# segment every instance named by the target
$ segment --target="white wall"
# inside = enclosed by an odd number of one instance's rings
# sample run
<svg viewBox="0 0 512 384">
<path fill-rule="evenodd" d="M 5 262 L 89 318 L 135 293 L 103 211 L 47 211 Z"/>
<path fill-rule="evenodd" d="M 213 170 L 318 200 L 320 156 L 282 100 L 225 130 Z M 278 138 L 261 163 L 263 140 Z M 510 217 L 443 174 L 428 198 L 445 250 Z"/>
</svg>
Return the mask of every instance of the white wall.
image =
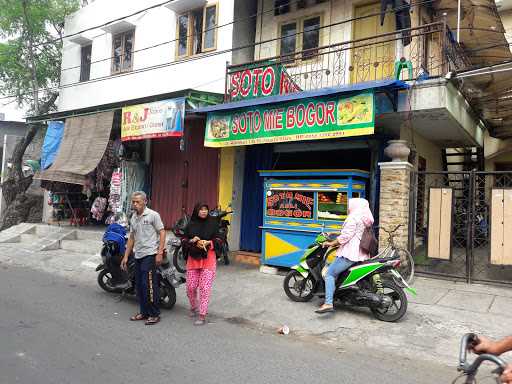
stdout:
<svg viewBox="0 0 512 384">
<path fill-rule="evenodd" d="M 135 26 L 135 51 L 154 45 L 163 44 L 157 47 L 133 53 L 133 71 L 122 75 L 111 76 L 112 34 L 98 28 L 80 35 L 92 41 L 92 60 L 90 81 L 79 83 L 81 46 L 67 39 L 64 43 L 63 52 L 61 84 L 61 92 L 58 104 L 59 111 L 83 108 L 177 91 L 190 88 L 206 91 L 224 93 L 225 63 L 231 60 L 231 52 L 220 54 L 191 61 L 175 61 L 176 14 L 164 5 L 125 19 Z M 113 20 L 162 2 L 161 0 L 97 0 L 68 18 L 65 28 L 65 34 L 72 34 Z M 208 3 L 218 3 L 218 25 L 223 25 L 233 21 L 234 0 L 208 0 Z M 217 52 L 232 49 L 233 24 L 217 28 Z M 145 67 L 162 66 L 161 68 L 144 71 Z M 103 59 L 108 59 L 100 62 L 94 62 Z"/>
<path fill-rule="evenodd" d="M 252 61 L 254 58 L 254 47 L 256 28 L 256 23 L 257 19 L 256 15 L 258 11 L 257 6 L 257 1 L 253 0 L 236 0 L 235 2 L 234 13 L 236 22 L 233 29 L 233 48 L 248 47 L 243 49 L 237 49 L 233 51 L 232 64 L 241 64 Z"/>
</svg>

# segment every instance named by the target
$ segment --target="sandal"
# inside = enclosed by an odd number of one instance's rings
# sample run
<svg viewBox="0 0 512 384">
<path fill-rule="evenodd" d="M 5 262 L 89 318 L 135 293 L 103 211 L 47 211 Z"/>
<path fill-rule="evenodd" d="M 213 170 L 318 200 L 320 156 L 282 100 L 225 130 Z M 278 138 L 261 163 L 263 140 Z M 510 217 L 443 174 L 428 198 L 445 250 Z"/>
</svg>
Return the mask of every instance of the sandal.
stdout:
<svg viewBox="0 0 512 384">
<path fill-rule="evenodd" d="M 334 307 L 330 306 L 332 307 L 327 307 L 321 308 L 315 311 L 318 314 L 323 314 L 327 313 L 334 312 Z"/>
<path fill-rule="evenodd" d="M 156 317 L 148 317 L 145 323 L 145 325 L 152 325 L 156 324 L 160 321 L 160 317 L 158 316 Z"/>
<path fill-rule="evenodd" d="M 135 315 L 131 317 L 130 316 L 130 321 L 140 321 L 148 319 L 146 318 L 148 317 L 140 313 L 139 313 Z"/>
<path fill-rule="evenodd" d="M 207 321 L 206 320 L 206 316 L 204 315 L 199 315 L 198 319 L 194 322 L 195 327 L 196 326 L 200 326 L 205 325 Z"/>
<path fill-rule="evenodd" d="M 198 315 L 198 311 L 195 309 L 190 309 L 189 313 L 189 317 L 193 319 L 197 317 Z"/>
</svg>

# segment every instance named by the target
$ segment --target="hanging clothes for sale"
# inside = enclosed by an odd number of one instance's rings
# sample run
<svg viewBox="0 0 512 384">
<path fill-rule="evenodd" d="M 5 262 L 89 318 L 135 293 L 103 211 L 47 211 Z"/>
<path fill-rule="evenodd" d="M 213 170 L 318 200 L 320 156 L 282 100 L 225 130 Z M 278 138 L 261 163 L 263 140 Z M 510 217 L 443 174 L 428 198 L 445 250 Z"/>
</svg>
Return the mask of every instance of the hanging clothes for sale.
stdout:
<svg viewBox="0 0 512 384">
<path fill-rule="evenodd" d="M 96 183 L 95 187 L 96 191 L 100 192 L 104 191 L 105 186 L 105 182 L 110 179 L 113 171 L 118 165 L 118 161 L 115 152 L 116 145 L 114 141 L 110 140 L 107 145 L 105 152 L 95 171 L 95 177 Z"/>
<path fill-rule="evenodd" d="M 92 217 L 97 221 L 102 221 L 105 211 L 107 207 L 107 199 L 102 197 L 97 197 L 94 201 L 91 210 Z"/>
<path fill-rule="evenodd" d="M 131 209 L 131 203 L 130 198 L 133 192 L 140 191 L 148 192 L 146 187 L 147 165 L 143 162 L 123 160 L 121 164 L 121 172 L 122 176 L 121 193 L 122 211 L 128 214 Z"/>
<path fill-rule="evenodd" d="M 411 29 L 410 3 L 405 0 L 381 0 L 381 10 L 380 21 L 381 27 L 384 23 L 385 17 L 389 6 L 391 6 L 394 11 L 395 15 L 396 26 L 396 30 Z M 409 30 L 405 31 L 402 31 L 402 42 L 404 47 L 409 45 L 412 41 L 411 34 Z"/>
<path fill-rule="evenodd" d="M 110 214 L 106 221 L 107 225 L 111 224 L 115 222 L 115 218 L 118 213 L 122 212 L 121 194 L 122 174 L 120 168 L 117 168 L 112 174 L 110 186 L 110 192 L 108 200 L 108 209 Z"/>
</svg>

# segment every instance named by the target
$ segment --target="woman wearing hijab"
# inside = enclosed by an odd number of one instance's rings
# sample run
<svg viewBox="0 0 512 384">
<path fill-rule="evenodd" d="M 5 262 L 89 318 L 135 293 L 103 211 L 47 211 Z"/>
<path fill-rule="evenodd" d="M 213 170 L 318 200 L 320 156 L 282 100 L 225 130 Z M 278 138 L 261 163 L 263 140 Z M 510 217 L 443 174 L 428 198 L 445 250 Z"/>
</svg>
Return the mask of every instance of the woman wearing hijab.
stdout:
<svg viewBox="0 0 512 384">
<path fill-rule="evenodd" d="M 217 237 L 219 227 L 217 219 L 209 215 L 209 209 L 207 204 L 198 203 L 194 208 L 190 221 L 186 227 L 184 232 L 185 236 L 183 240 L 183 250 L 187 259 L 187 293 L 190 303 L 190 316 L 193 318 L 198 317 L 194 324 L 197 325 L 205 325 L 209 299 L 213 282 L 216 272 L 216 264 L 215 243 L 219 241 Z M 199 303 L 197 298 L 199 289 Z"/>
<path fill-rule="evenodd" d="M 325 303 L 315 312 L 322 314 L 334 311 L 333 300 L 336 278 L 344 271 L 357 262 L 366 260 L 371 256 L 360 248 L 361 239 L 365 228 L 372 226 L 374 221 L 373 216 L 369 208 L 369 204 L 367 200 L 362 198 L 351 198 L 348 204 L 348 216 L 344 224 L 340 234 L 333 242 L 325 241 L 323 247 L 339 246 L 335 259 L 329 267 L 325 279 L 326 290 L 325 295 Z"/>
</svg>

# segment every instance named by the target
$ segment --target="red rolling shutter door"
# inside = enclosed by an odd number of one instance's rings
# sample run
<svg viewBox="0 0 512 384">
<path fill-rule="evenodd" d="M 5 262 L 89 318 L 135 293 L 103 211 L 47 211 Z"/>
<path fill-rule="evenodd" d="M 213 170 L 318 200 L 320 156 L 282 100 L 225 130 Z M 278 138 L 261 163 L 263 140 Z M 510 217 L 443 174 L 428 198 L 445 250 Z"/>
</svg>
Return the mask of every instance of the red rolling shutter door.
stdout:
<svg viewBox="0 0 512 384">
<path fill-rule="evenodd" d="M 179 139 L 172 138 L 153 140 L 152 153 L 152 208 L 160 213 L 166 228 L 170 228 L 175 221 L 181 216 L 181 207 L 184 206 L 190 214 L 195 203 L 200 201 L 208 204 L 213 208 L 218 202 L 219 153 L 218 149 L 205 148 L 203 144 L 204 138 L 204 120 L 187 120 L 185 126 L 185 137 L 186 147 L 183 153 L 179 148 Z"/>
</svg>

